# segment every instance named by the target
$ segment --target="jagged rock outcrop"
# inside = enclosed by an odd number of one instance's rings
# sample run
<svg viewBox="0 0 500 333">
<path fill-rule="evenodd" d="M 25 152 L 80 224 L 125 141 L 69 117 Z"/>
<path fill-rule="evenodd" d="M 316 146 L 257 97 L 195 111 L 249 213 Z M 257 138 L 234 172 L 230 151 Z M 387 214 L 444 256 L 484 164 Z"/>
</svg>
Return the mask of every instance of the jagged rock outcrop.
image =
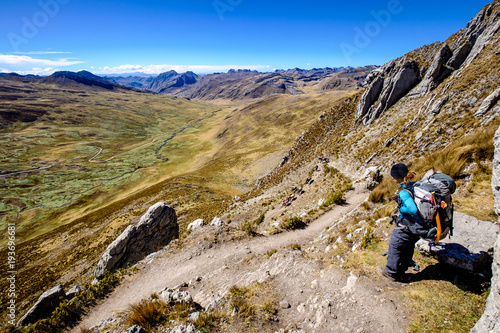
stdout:
<svg viewBox="0 0 500 333">
<path fill-rule="evenodd" d="M 18 321 L 17 326 L 26 326 L 46 317 L 50 316 L 51 314 L 66 296 L 62 285 L 58 285 L 42 294 L 32 308 Z"/>
<path fill-rule="evenodd" d="M 446 65 L 455 70 L 459 69 L 460 67 L 464 62 L 472 49 L 472 45 L 469 41 L 465 41 L 463 45 L 459 46 L 458 47 L 453 54 L 453 55 L 447 63 Z"/>
<path fill-rule="evenodd" d="M 131 225 L 114 241 L 108 247 L 98 264 L 94 274 L 97 281 L 104 276 L 104 271 L 113 271 L 124 266 L 128 263 L 135 263 L 142 259 L 149 254 L 158 250 L 158 248 L 166 245 L 174 238 L 178 237 L 179 231 L 179 227 L 177 223 L 177 217 L 174 209 L 168 206 L 164 202 L 159 202 L 149 208 L 147 212 L 143 215 L 137 225 Z"/>
<path fill-rule="evenodd" d="M 441 110 L 446 103 L 448 102 L 449 98 L 449 96 L 445 96 L 441 98 L 440 98 L 434 102 L 431 106 L 429 110 L 429 113 L 438 114 L 442 111 Z"/>
<path fill-rule="evenodd" d="M 496 333 L 500 332 L 500 258 L 500 237 L 499 235 L 494 249 L 495 257 L 492 266 L 493 277 L 491 283 L 491 288 L 489 297 L 488 297 L 484 312 L 482 316 L 471 331 L 471 333 L 484 333 L 482 332 Z"/>
<path fill-rule="evenodd" d="M 482 103 L 478 110 L 475 114 L 475 117 L 481 117 L 485 115 L 500 99 L 500 87 L 494 91 L 487 97 L 485 99 Z"/>
<path fill-rule="evenodd" d="M 405 96 L 412 97 L 422 97 L 437 88 L 446 78 L 455 73 L 459 74 L 462 69 L 470 65 L 487 45 L 496 43 L 495 35 L 500 29 L 500 1 L 493 1 L 474 17 L 462 31 L 457 34 L 458 36 L 451 46 L 445 43 L 440 44 L 440 48 L 436 51 L 429 52 L 423 47 L 400 59 L 392 61 L 369 74 L 365 83 L 366 90 L 357 107 L 356 120 L 366 125 L 370 124 L 400 99 Z M 446 97 L 440 96 L 430 108 L 431 113 L 437 114 L 448 101 Z M 477 113 L 478 118 L 496 103 L 494 94 Z M 380 92 L 380 85 L 383 79 L 383 86 Z M 433 96 L 430 102 L 438 96 Z M 418 61 L 419 68 L 414 60 Z"/>
<path fill-rule="evenodd" d="M 444 65 L 453 57 L 453 53 L 448 45 L 444 44 L 434 57 L 434 59 L 430 67 L 427 71 L 424 78 L 420 84 L 412 91 L 411 95 L 421 96 L 426 94 L 434 89 L 441 83 L 451 74 L 454 70 Z"/>
<path fill-rule="evenodd" d="M 434 257 L 440 262 L 472 272 L 479 273 L 483 273 L 488 271 L 491 264 L 490 256 L 486 252 L 476 253 L 472 253 L 465 247 L 456 243 L 433 243 L 422 239 L 417 242 L 416 247 L 419 252 L 426 255 Z"/>
<path fill-rule="evenodd" d="M 500 235 L 498 235 L 494 250 L 494 257 L 492 267 L 493 276 L 491 282 L 491 288 L 484 312 L 482 316 L 471 331 L 471 333 L 494 332 L 500 332 L 500 249 Z M 495 198 L 495 212 L 500 216 L 500 127 L 496 132 L 494 140 L 495 150 L 493 166 L 492 188 Z"/>
<path fill-rule="evenodd" d="M 469 42 L 474 45 L 463 64 L 467 67 L 478 55 L 482 51 L 486 45 L 488 45 L 494 36 L 500 29 L 500 12 L 497 7 L 500 7 L 500 2 L 496 0 L 485 6 L 483 10 L 478 13 L 468 24 L 464 33 L 455 44 L 460 43 Z"/>
<path fill-rule="evenodd" d="M 359 119 L 365 116 L 369 109 L 371 105 L 378 100 L 383 87 L 384 81 L 383 77 L 377 77 L 372 83 L 369 88 L 365 91 L 361 98 L 360 102 L 357 107 L 356 118 Z"/>
<path fill-rule="evenodd" d="M 376 77 L 369 77 L 373 79 L 368 90 L 363 96 L 357 108 L 357 117 L 358 121 L 362 121 L 366 125 L 370 124 L 379 117 L 381 113 L 388 109 L 395 104 L 413 88 L 420 80 L 420 71 L 416 62 L 412 61 L 406 61 L 401 64 L 396 64 L 394 61 L 376 70 Z M 382 78 L 387 75 L 387 78 Z"/>
</svg>

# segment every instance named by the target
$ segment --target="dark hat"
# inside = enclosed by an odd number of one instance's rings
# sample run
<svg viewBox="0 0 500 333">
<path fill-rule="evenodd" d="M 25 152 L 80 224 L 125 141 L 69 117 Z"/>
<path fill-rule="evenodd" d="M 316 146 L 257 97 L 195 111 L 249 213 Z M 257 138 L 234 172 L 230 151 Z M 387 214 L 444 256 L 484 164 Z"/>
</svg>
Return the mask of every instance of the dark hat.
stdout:
<svg viewBox="0 0 500 333">
<path fill-rule="evenodd" d="M 401 163 L 400 163 L 393 166 L 390 173 L 393 178 L 398 179 L 404 179 L 408 173 L 409 171 L 406 165 Z"/>
</svg>

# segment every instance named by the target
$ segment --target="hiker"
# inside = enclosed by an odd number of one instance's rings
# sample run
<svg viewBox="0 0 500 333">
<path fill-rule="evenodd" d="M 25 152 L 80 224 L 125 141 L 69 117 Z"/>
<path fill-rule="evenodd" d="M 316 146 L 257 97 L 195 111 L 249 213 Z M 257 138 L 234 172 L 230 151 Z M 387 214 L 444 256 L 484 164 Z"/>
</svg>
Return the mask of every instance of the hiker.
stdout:
<svg viewBox="0 0 500 333">
<path fill-rule="evenodd" d="M 396 218 L 396 225 L 391 235 L 387 259 L 387 264 L 383 270 L 381 270 L 381 274 L 393 281 L 404 282 L 406 281 L 405 271 L 411 266 L 415 243 L 420 239 L 420 234 L 424 228 L 420 227 L 418 211 L 411 194 L 413 183 L 409 182 L 417 175 L 413 172 L 410 172 L 405 164 L 400 163 L 393 166 L 390 173 L 395 182 L 400 184 L 401 188 L 394 199 L 398 202 L 399 214 Z"/>
</svg>

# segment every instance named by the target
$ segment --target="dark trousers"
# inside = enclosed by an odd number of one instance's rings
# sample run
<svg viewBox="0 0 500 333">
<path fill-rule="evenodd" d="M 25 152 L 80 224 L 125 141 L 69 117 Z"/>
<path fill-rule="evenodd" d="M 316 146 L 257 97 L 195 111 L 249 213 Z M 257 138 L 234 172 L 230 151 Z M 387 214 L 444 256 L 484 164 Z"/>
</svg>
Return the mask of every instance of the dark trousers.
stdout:
<svg viewBox="0 0 500 333">
<path fill-rule="evenodd" d="M 393 231 L 390 239 L 389 248 L 385 270 L 390 275 L 396 277 L 401 277 L 409 267 L 413 256 L 415 243 L 421 238 L 414 234 L 406 227 L 398 223 Z"/>
</svg>

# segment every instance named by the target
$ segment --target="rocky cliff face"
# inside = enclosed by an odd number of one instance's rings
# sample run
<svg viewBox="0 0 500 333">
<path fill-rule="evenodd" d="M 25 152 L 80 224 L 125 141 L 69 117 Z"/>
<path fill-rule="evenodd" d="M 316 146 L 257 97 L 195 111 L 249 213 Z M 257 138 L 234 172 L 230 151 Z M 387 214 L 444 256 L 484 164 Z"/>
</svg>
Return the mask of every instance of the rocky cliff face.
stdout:
<svg viewBox="0 0 500 333">
<path fill-rule="evenodd" d="M 490 294 L 488 298 L 484 314 L 471 331 L 471 333 L 492 332 L 500 332 L 500 235 L 499 235 L 496 242 L 494 250 L 494 258 L 492 268 L 493 277 L 491 283 L 491 287 Z M 495 157 L 493 163 L 493 168 L 492 187 L 495 198 L 495 213 L 500 216 L 500 127 L 496 133 L 494 138 L 495 152 Z"/>
<path fill-rule="evenodd" d="M 387 64 L 371 73 L 365 82 L 367 88 L 360 101 L 357 108 L 357 120 L 366 125 L 370 124 L 384 112 L 394 105 L 403 97 L 420 97 L 427 96 L 451 76 L 450 82 L 459 78 L 465 68 L 469 66 L 485 48 L 498 43 L 496 34 L 500 31 L 499 9 L 500 5 L 497 0 L 488 5 L 475 17 L 469 23 L 467 27 L 443 43 L 436 43 L 430 46 L 425 46 Z M 440 108 L 448 101 L 445 97 L 438 100 L 432 100 L 431 106 L 434 113 L 438 113 Z"/>
</svg>

